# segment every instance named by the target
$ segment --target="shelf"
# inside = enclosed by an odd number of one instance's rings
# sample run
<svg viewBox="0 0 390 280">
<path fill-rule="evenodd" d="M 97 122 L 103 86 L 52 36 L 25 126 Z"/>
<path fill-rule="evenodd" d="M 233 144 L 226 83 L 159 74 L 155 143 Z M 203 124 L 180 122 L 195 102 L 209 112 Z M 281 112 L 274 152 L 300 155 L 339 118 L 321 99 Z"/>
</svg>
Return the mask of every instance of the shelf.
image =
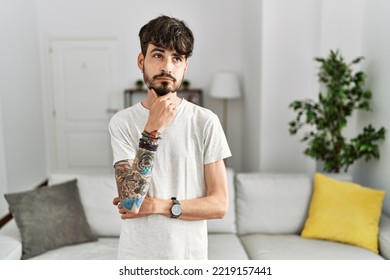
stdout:
<svg viewBox="0 0 390 280">
<path fill-rule="evenodd" d="M 145 99 L 147 95 L 147 93 L 146 89 L 142 90 L 136 89 L 126 89 L 124 92 L 124 108 L 126 108 L 136 104 L 137 103 Z M 191 102 L 200 106 L 203 106 L 203 97 L 202 90 L 200 89 L 190 89 L 186 90 L 181 90 L 177 91 L 177 95 L 185 99 L 190 102 Z"/>
</svg>

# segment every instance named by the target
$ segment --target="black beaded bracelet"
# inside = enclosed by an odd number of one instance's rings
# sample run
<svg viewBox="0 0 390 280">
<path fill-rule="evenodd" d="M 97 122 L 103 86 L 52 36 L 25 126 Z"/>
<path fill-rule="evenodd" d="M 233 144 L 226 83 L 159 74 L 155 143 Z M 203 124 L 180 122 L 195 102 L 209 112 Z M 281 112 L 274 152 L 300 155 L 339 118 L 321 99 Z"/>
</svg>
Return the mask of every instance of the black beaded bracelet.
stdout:
<svg viewBox="0 0 390 280">
<path fill-rule="evenodd" d="M 139 142 L 139 148 L 141 148 L 149 151 L 153 151 L 155 152 L 157 150 L 158 146 L 157 142 L 153 141 L 152 141 L 147 140 L 149 139 L 141 138 Z"/>
</svg>

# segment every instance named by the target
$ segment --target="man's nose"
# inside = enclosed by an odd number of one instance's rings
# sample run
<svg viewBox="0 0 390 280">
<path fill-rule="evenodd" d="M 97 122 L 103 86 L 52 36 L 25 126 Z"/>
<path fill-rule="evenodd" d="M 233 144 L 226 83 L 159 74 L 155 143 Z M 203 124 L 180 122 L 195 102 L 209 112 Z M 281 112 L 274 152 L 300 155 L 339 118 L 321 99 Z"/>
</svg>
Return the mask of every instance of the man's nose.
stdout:
<svg viewBox="0 0 390 280">
<path fill-rule="evenodd" d="M 168 59 L 164 60 L 164 61 L 162 65 L 161 72 L 163 73 L 170 74 L 172 73 L 173 63 Z"/>
</svg>

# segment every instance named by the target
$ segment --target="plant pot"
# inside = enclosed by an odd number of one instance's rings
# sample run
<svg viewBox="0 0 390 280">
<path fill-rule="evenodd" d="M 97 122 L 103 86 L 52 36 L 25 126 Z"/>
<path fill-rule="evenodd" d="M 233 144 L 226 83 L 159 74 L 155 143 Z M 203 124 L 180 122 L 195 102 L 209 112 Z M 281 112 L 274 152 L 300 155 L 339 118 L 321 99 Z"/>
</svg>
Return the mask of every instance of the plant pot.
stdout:
<svg viewBox="0 0 390 280">
<path fill-rule="evenodd" d="M 316 161 L 316 172 L 320 173 L 324 175 L 332 178 L 338 180 L 344 181 L 348 181 L 353 182 L 353 180 L 352 173 L 351 175 L 348 171 L 347 173 L 343 172 L 344 171 L 338 173 L 332 172 L 325 172 L 323 166 L 324 168 L 324 164 L 323 161 Z"/>
</svg>

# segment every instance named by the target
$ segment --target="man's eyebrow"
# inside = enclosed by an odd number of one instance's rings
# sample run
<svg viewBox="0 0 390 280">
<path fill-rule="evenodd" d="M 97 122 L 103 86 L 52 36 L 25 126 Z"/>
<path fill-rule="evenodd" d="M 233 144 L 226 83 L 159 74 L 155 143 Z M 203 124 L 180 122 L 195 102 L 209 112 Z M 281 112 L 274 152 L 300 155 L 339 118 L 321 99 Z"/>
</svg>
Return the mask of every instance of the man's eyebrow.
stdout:
<svg viewBox="0 0 390 280">
<path fill-rule="evenodd" d="M 156 52 L 160 52 L 165 53 L 167 50 L 163 48 L 157 47 L 156 47 L 152 49 L 151 52 L 152 53 Z M 172 55 L 175 56 L 181 57 L 185 57 L 185 55 L 181 55 L 176 52 L 173 52 Z"/>
<path fill-rule="evenodd" d="M 184 53 L 183 55 L 179 54 L 176 52 L 175 52 L 171 55 L 181 57 L 185 58 L 183 57 L 185 57 Z"/>
<path fill-rule="evenodd" d="M 152 52 L 150 53 L 157 52 L 166 52 L 166 50 L 162 48 L 156 47 L 150 51 Z"/>
</svg>

